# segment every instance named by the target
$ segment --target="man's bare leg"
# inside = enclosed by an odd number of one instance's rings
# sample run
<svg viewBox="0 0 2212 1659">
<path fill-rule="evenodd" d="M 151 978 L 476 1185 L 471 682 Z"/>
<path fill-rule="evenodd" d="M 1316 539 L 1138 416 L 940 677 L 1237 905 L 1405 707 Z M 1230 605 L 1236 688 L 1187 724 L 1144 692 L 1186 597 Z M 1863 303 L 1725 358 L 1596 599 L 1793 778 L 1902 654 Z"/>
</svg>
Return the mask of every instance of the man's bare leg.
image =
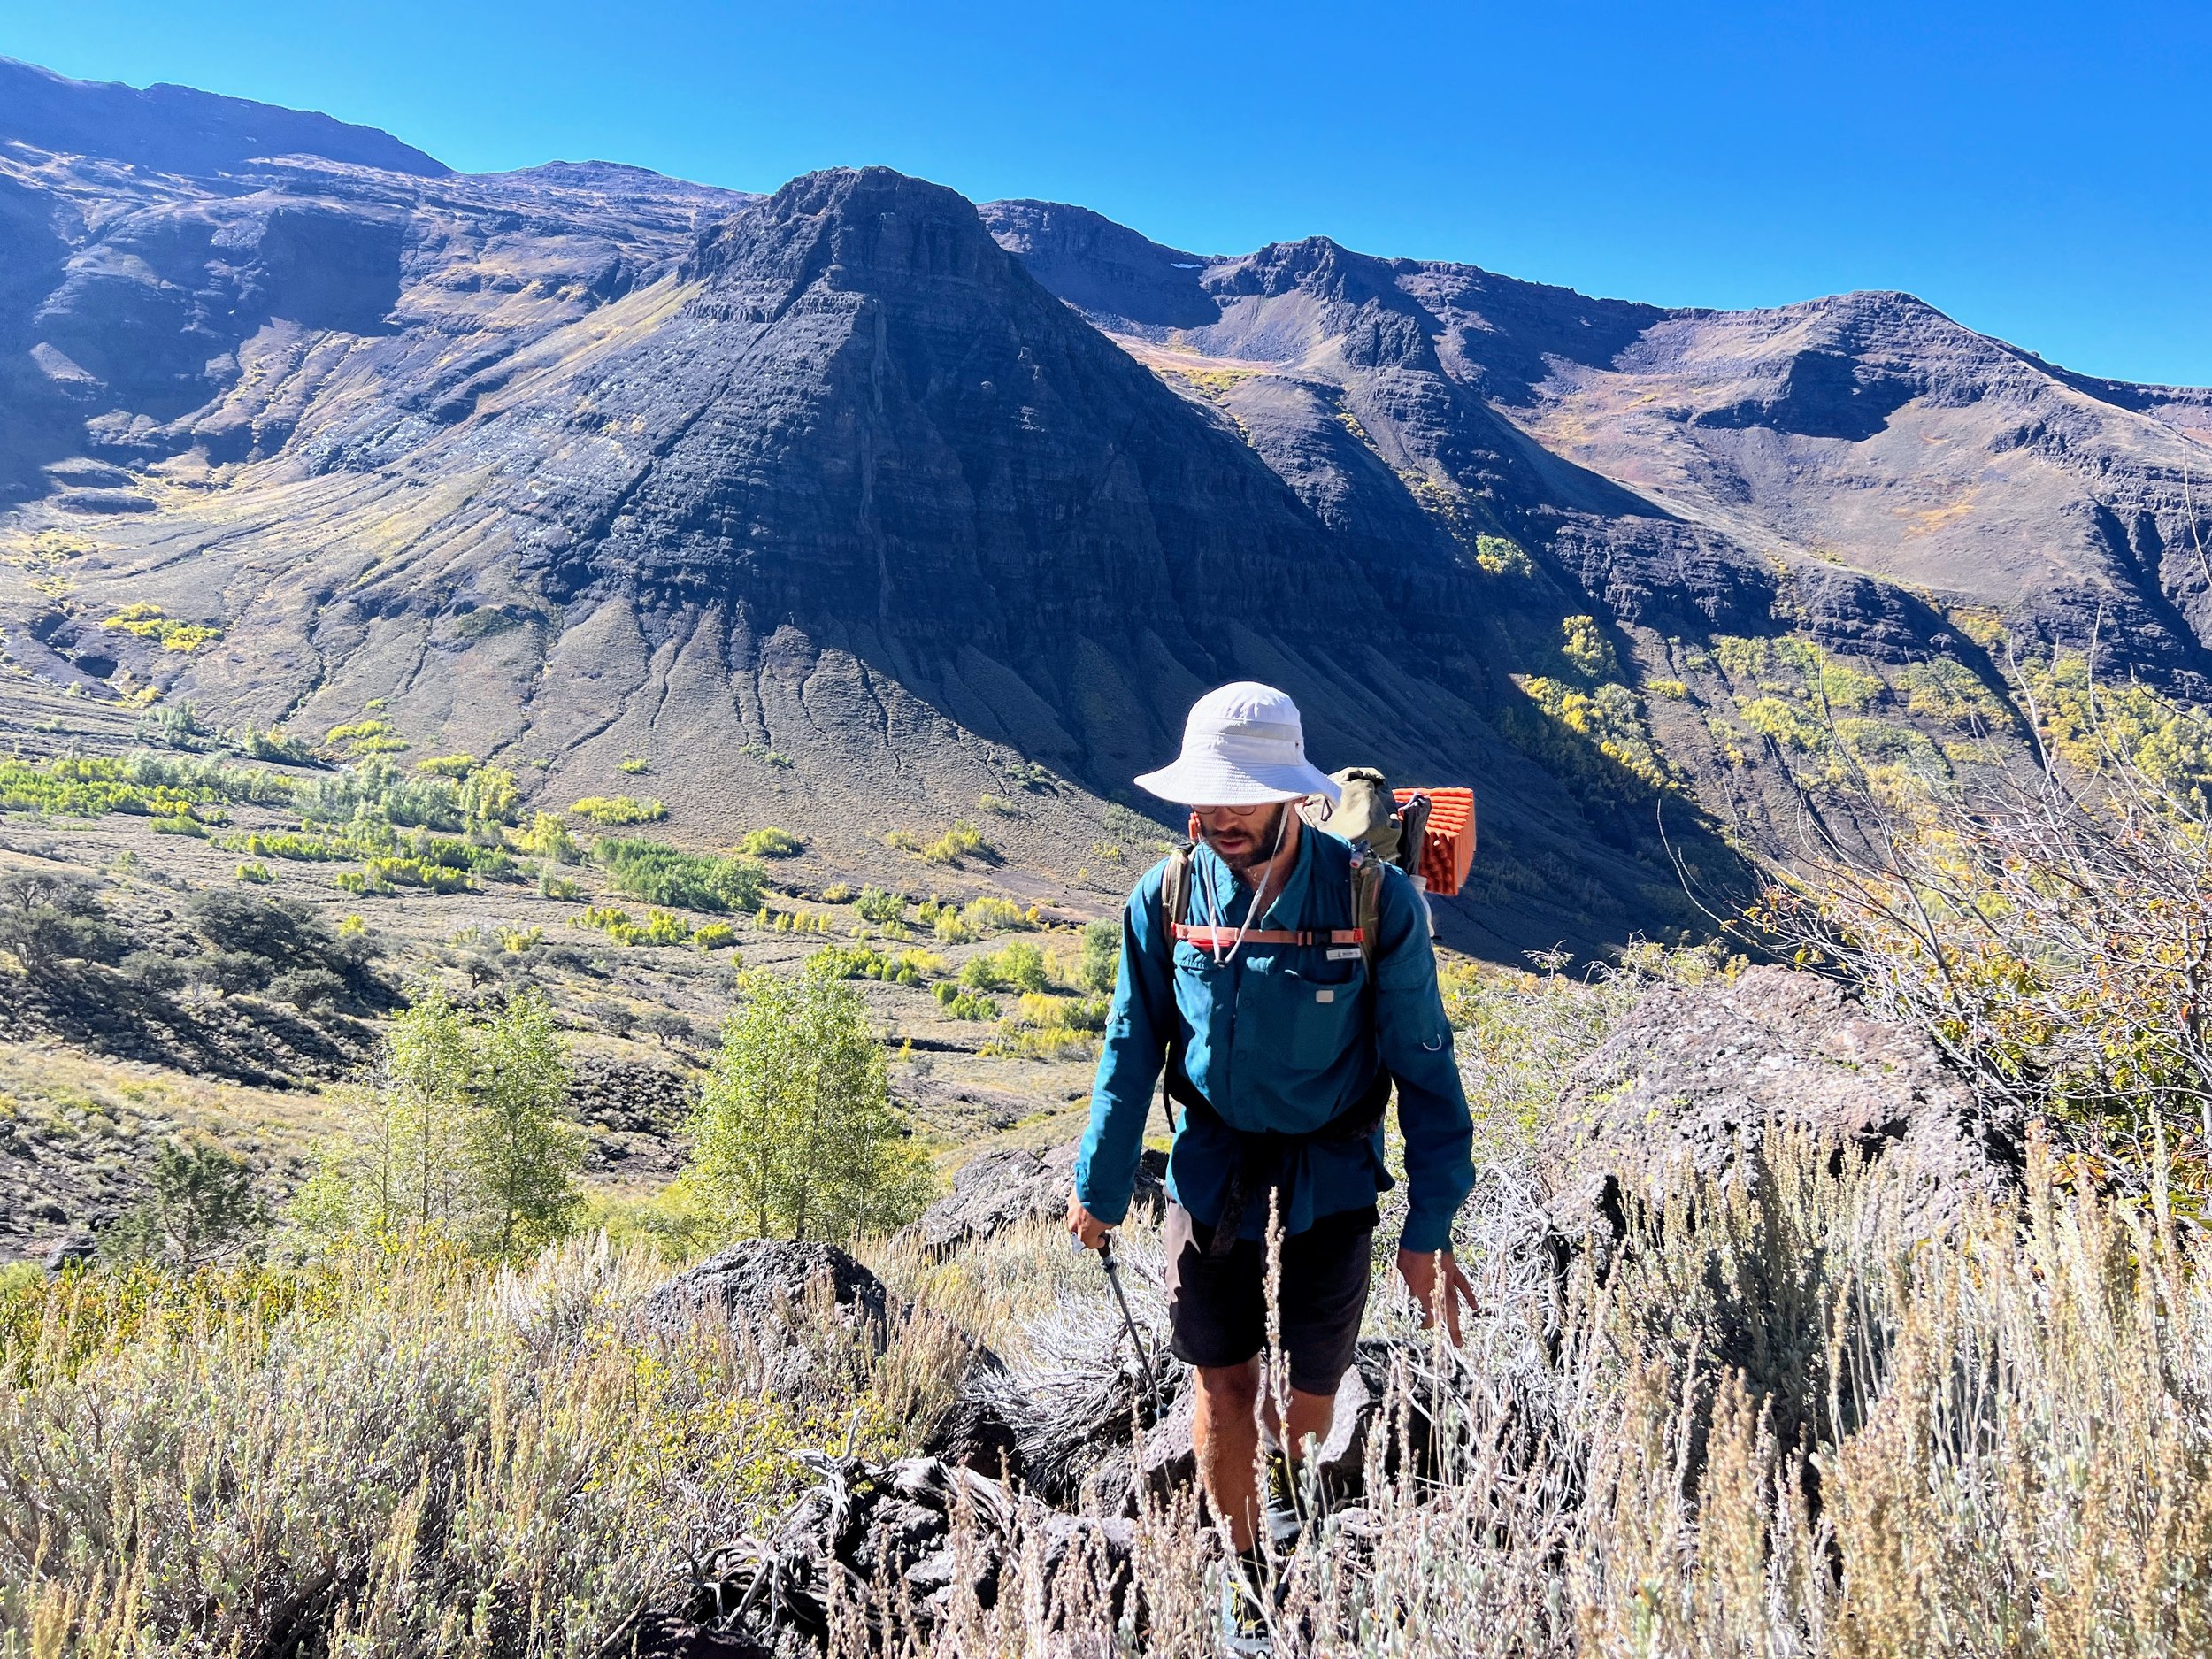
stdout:
<svg viewBox="0 0 2212 1659">
<path fill-rule="evenodd" d="M 1198 1391 L 1192 1437 L 1201 1483 L 1216 1514 L 1226 1518 L 1233 1544 L 1239 1553 L 1251 1548 L 1255 1540 L 1260 1507 L 1256 1470 L 1260 1434 L 1262 1379 L 1260 1361 L 1256 1357 L 1240 1366 L 1197 1369 Z M 1294 1465 L 1308 1438 L 1325 1440 L 1333 1417 L 1333 1395 L 1312 1394 L 1293 1388 L 1289 1394 L 1287 1433 L 1278 1428 L 1278 1441 L 1286 1446 Z M 1264 1412 L 1270 1428 L 1277 1427 L 1271 1400 Z"/>
</svg>

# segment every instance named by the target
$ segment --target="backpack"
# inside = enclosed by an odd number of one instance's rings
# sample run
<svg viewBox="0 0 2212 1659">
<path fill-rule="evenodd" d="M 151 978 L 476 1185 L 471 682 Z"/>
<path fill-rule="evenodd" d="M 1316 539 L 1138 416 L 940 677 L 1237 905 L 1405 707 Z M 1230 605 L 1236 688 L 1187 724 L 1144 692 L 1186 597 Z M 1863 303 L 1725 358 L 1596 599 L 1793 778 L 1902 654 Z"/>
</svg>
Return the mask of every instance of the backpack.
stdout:
<svg viewBox="0 0 2212 1659">
<path fill-rule="evenodd" d="M 1300 810 L 1304 821 L 1356 843 L 1363 841 L 1379 859 L 1399 865 L 1425 895 L 1452 896 L 1461 892 L 1471 869 L 1476 848 L 1476 803 L 1473 789 L 1463 786 L 1393 788 L 1379 770 L 1353 766 L 1331 774 L 1342 794 L 1334 805 L 1321 798 L 1308 801 Z"/>
</svg>

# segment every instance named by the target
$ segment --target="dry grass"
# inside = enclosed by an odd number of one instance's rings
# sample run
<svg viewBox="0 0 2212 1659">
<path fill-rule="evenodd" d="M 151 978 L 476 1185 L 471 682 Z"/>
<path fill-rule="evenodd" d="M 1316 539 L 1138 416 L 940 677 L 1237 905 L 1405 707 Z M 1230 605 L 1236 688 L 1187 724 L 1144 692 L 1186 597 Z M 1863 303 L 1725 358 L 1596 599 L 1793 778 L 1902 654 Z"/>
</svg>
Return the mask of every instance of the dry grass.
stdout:
<svg viewBox="0 0 2212 1659">
<path fill-rule="evenodd" d="M 556 1247 L 524 1272 L 494 1271 L 433 1246 L 360 1254 L 309 1275 L 90 1276 L 12 1291 L 0 1339 L 0 1653 L 588 1654 L 618 1632 L 648 1594 L 664 1590 L 707 1542 L 771 1518 L 804 1479 L 788 1448 L 827 1442 L 888 1450 L 941 1403 L 951 1359 L 940 1330 L 922 1329 L 877 1360 L 832 1318 L 801 1320 L 815 1352 L 801 1396 L 772 1394 L 763 1357 L 725 1333 L 660 1339 L 637 1326 L 629 1307 L 665 1270 L 594 1242 Z"/>
<path fill-rule="evenodd" d="M 1458 1356 L 1432 1348 L 1394 1381 L 1401 1432 L 1370 1441 L 1365 1502 L 1325 1517 L 1305 1547 L 1279 1563 L 1279 1652 L 1401 1655 L 2172 1655 L 2212 1652 L 2212 1310 L 2202 1250 L 2151 1212 L 2062 1194 L 2039 1148 L 2022 1206 L 1974 1210 L 1954 1237 L 1928 1240 L 1903 1230 L 1896 1184 L 1800 1143 L 1784 1148 L 1754 1189 L 1703 1185 L 1637 1222 L 1618 1251 L 1584 1256 L 1560 1286 L 1502 1255 L 1484 1263 L 1488 1312 Z M 925 1640 L 891 1594 L 844 1609 L 837 1653 L 1213 1655 L 1222 1552 L 1194 1545 L 1187 1509 L 1155 1504 L 1138 1526 L 1136 1609 L 1119 1609 L 1085 1557 L 1053 1567 L 1033 1543 L 989 1609 L 967 1597 Z M 1429 1421 L 1447 1448 L 1439 1458 L 1409 1457 L 1406 1425 Z"/>
<path fill-rule="evenodd" d="M 1394 1383 L 1399 1427 L 1371 1440 L 1364 1502 L 1325 1516 L 1303 1549 L 1280 1561 L 1282 1652 L 1352 1655 L 2158 1655 L 2212 1652 L 2212 1312 L 2204 1248 L 2155 1206 L 2113 1205 L 2055 1187 L 2039 1150 L 2018 1205 L 1975 1208 L 1948 1237 L 1915 1236 L 1893 1179 L 1792 1143 L 1749 1183 L 1691 1187 L 1559 1271 L 1506 1187 L 1494 1181 L 1477 1201 L 1491 1244 L 1474 1262 L 1486 1307 L 1459 1354 L 1413 1344 Z M 593 1654 L 642 1601 L 678 1596 L 693 1558 L 739 1532 L 764 1528 L 803 1477 L 788 1449 L 848 1444 L 883 1455 L 910 1444 L 943 1400 L 964 1325 L 1033 1368 L 1051 1362 L 1049 1333 L 1104 1298 L 1094 1266 L 1038 1227 L 941 1266 L 890 1248 L 874 1253 L 891 1282 L 942 1316 L 907 1322 L 878 1359 L 822 1321 L 804 1399 L 768 1394 L 762 1360 L 732 1340 L 649 1337 L 625 1311 L 662 1270 L 588 1244 L 559 1248 L 526 1272 L 491 1273 L 432 1249 L 347 1261 L 311 1279 L 82 1281 L 17 1302 L 0 1421 L 0 1653 L 27 1655 L 322 1651 L 360 1654 Z M 1138 1597 L 1120 1609 L 1094 1557 L 1025 1544 L 995 1607 L 968 1597 L 925 1638 L 907 1629 L 896 1594 L 844 1609 L 839 1650 L 977 1655 L 1213 1654 L 1221 1559 L 1185 1506 L 1152 1506 L 1138 1524 Z"/>
<path fill-rule="evenodd" d="M 1571 1061 L 1602 1038 L 1645 976 L 1727 972 L 1712 960 L 1654 956 L 1587 984 L 1554 975 L 1465 977 L 1452 991 L 1477 1066 L 1486 1171 L 1462 1233 L 1483 1304 L 1461 1351 L 1405 1344 L 1386 1430 L 1369 1439 L 1364 1499 L 1322 1516 L 1304 1547 L 1279 1561 L 1280 1652 L 1362 1655 L 2051 1655 L 2212 1653 L 2212 1307 L 2207 1245 L 2156 1182 L 2141 1200 L 2107 1201 L 2038 1148 L 2016 1202 L 1972 1202 L 1940 1237 L 1920 1231 L 1906 1180 L 1782 1136 L 1731 1183 L 1685 1181 L 1618 1238 L 1555 1249 L 1529 1195 L 1527 1135 Z M 947 1402 L 972 1333 L 1041 1394 L 1118 1338 L 1098 1264 L 1041 1223 L 940 1263 L 895 1243 L 864 1252 L 903 1307 L 880 1354 L 828 1317 L 803 1317 L 803 1381 L 728 1333 L 654 1334 L 632 1312 L 665 1267 L 595 1241 L 557 1247 L 526 1270 L 500 1272 L 429 1245 L 358 1252 L 310 1269 L 0 1281 L 0 1655 L 612 1655 L 636 1609 L 682 1602 L 695 1560 L 772 1522 L 809 1475 L 791 1453 L 830 1447 L 887 1457 L 911 1448 Z M 839 1610 L 839 1653 L 1213 1655 L 1223 1558 L 1184 1496 L 1139 1517 L 1134 1595 L 1124 1595 L 1094 1555 L 1024 1537 L 989 1608 L 967 1574 L 945 1619 L 920 1627 L 893 1586 Z M 1124 1253 L 1139 1316 L 1158 1334 L 1157 1250 L 1134 1228 Z M 1378 1297 L 1374 1329 L 1406 1335 L 1409 1310 Z M 1128 1395 L 1067 1386 L 1096 1415 Z"/>
</svg>

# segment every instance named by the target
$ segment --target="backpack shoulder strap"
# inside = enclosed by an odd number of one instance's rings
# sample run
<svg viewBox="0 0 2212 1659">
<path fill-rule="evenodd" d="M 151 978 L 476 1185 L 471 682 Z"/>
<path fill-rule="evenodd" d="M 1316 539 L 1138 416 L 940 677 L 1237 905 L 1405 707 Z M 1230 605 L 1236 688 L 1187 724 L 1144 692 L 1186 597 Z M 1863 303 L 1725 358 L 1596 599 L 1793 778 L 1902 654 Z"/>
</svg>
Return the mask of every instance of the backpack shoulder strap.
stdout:
<svg viewBox="0 0 2212 1659">
<path fill-rule="evenodd" d="M 1175 929 L 1183 925 L 1187 916 L 1192 882 L 1191 847 L 1186 846 L 1171 852 L 1164 862 L 1162 884 L 1162 909 L 1164 936 L 1171 941 L 1175 936 Z"/>
<path fill-rule="evenodd" d="M 1352 912 L 1364 963 L 1371 977 L 1379 949 L 1379 905 L 1384 873 L 1383 862 L 1362 847 L 1355 849 L 1349 872 Z"/>
</svg>

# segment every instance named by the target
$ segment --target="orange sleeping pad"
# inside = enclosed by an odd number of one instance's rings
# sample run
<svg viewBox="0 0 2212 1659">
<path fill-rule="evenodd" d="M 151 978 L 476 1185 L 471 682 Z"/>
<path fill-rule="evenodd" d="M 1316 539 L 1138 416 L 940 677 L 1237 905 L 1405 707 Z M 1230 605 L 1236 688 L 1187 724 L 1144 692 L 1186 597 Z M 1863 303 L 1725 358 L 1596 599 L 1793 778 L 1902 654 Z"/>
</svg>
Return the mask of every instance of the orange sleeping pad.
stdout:
<svg viewBox="0 0 2212 1659">
<path fill-rule="evenodd" d="M 1426 796 L 1431 807 L 1424 832 L 1418 870 L 1427 892 L 1442 896 L 1455 896 L 1460 890 L 1471 867 L 1477 843 L 1476 803 L 1473 789 L 1466 787 L 1395 788 L 1393 793 L 1401 805 L 1417 796 Z"/>
</svg>

